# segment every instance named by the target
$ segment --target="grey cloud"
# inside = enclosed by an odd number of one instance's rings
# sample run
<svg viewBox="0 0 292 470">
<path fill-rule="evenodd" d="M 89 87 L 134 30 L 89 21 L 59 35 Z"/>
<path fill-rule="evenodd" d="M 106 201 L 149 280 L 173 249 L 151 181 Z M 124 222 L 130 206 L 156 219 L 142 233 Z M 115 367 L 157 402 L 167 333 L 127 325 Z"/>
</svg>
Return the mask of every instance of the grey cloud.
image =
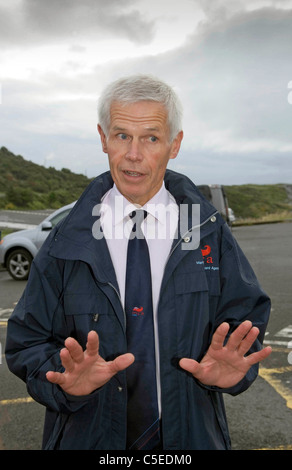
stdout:
<svg viewBox="0 0 292 470">
<path fill-rule="evenodd" d="M 3 81 L 3 96 L 2 115 L 5 126 L 10 128 L 3 139 L 3 144 L 12 150 L 30 157 L 44 159 L 45 154 L 54 153 L 58 164 L 65 166 L 62 162 L 66 155 L 69 161 L 74 148 L 75 159 L 71 159 L 72 171 L 77 171 L 76 162 L 81 162 L 85 153 L 88 159 L 86 166 L 90 177 L 98 173 L 102 165 L 107 169 L 107 161 L 100 148 L 96 128 L 96 103 L 89 101 L 110 81 L 122 75 L 134 73 L 152 73 L 164 79 L 176 88 L 183 102 L 185 111 L 185 136 L 179 158 L 173 161 L 174 168 L 187 174 L 198 183 L 206 182 L 231 184 L 249 182 L 291 182 L 291 153 L 284 149 L 291 147 L 291 130 L 292 108 L 287 99 L 289 91 L 287 85 L 292 79 L 291 57 L 292 53 L 292 12 L 266 8 L 255 11 L 235 11 L 231 14 L 218 16 L 216 21 L 206 21 L 184 46 L 164 54 L 133 59 L 126 59 L 97 66 L 93 73 L 75 75 L 70 80 L 62 74 L 47 74 L 36 84 L 23 83 L 23 91 L 18 80 L 10 90 Z M 79 94 L 89 94 L 88 101 L 72 103 L 51 100 L 57 90 L 61 96 L 63 91 Z M 107 10 L 107 19 L 114 22 L 109 29 L 115 28 L 117 2 L 109 2 L 112 10 Z M 58 2 L 62 18 L 67 2 L 53 1 L 49 6 L 56 11 Z M 125 14 L 127 6 L 129 13 L 135 4 L 125 1 L 120 3 L 123 7 L 120 14 Z M 64 27 L 68 34 L 70 25 L 76 24 L 69 14 Z M 14 108 L 7 110 L 9 96 L 15 96 Z M 61 37 L 61 23 L 55 31 Z M 42 96 L 50 98 L 43 105 Z M 100 6 L 105 10 L 105 2 L 99 2 Z M 24 131 L 24 122 L 31 122 Z M 88 9 L 88 2 L 84 2 L 84 10 Z M 17 91 L 22 94 L 18 101 Z M 84 153 L 83 145 L 88 144 Z M 130 13 L 127 20 L 132 21 Z M 84 139 L 79 138 L 84 132 Z"/>
<path fill-rule="evenodd" d="M 224 181 L 227 185 L 231 182 L 260 182 L 291 181 L 291 175 L 288 171 L 292 145 L 291 134 L 292 105 L 288 103 L 288 82 L 292 80 L 291 56 L 292 52 L 292 11 L 288 11 L 266 8 L 261 10 L 237 13 L 222 22 L 207 24 L 192 36 L 184 46 L 168 53 L 133 61 L 128 61 L 125 68 L 132 73 L 143 73 L 152 72 L 176 87 L 184 104 L 184 122 L 185 136 L 182 148 L 181 157 L 173 162 L 174 167 L 183 164 L 187 173 L 197 181 L 197 175 L 205 175 L 204 170 L 208 167 L 208 179 L 212 182 Z"/>
<path fill-rule="evenodd" d="M 153 38 L 154 32 L 153 23 L 146 20 L 140 12 L 135 9 L 135 0 L 61 0 L 23 0 L 16 11 L 4 6 L 0 7 L 0 45 L 5 46 L 39 45 L 57 43 L 64 40 L 68 41 L 81 39 L 86 37 L 92 40 L 113 37 L 122 37 L 140 43 L 147 43 Z"/>
<path fill-rule="evenodd" d="M 291 143 L 291 132 L 290 127 L 292 112 L 292 106 L 287 103 L 288 92 L 287 85 L 292 78 L 292 71 L 290 59 L 292 51 L 292 11 L 277 11 L 269 9 L 259 11 L 239 14 L 226 21 L 223 28 L 209 28 L 208 34 L 204 32 L 201 36 L 195 35 L 189 40 L 189 44 L 177 51 L 176 56 L 169 54 L 169 60 L 176 63 L 177 71 L 175 80 L 179 85 L 180 77 L 184 77 L 182 96 L 187 108 L 192 106 L 192 112 L 211 129 L 230 130 L 234 138 L 253 139 L 278 139 L 283 142 Z M 165 64 L 166 71 L 171 68 Z"/>
</svg>

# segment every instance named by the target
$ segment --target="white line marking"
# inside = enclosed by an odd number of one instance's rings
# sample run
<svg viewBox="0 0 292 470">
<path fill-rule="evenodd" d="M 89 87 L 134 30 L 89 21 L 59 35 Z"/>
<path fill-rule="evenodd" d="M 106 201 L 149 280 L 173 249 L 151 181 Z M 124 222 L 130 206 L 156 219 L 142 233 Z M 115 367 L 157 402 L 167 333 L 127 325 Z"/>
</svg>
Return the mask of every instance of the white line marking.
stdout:
<svg viewBox="0 0 292 470">
<path fill-rule="evenodd" d="M 269 340 L 264 340 L 264 345 L 268 345 L 283 346 L 287 348 L 288 348 L 289 341 L 285 341 Z"/>
<path fill-rule="evenodd" d="M 8 314 L 13 312 L 13 308 L 5 308 L 7 309 L 0 308 L 0 316 L 5 315 L 3 314 Z"/>
<path fill-rule="evenodd" d="M 0 221 L 0 227 L 3 228 L 9 228 L 17 230 L 21 230 L 32 229 L 36 227 L 38 225 L 35 225 L 19 223 L 6 222 Z"/>
<path fill-rule="evenodd" d="M 292 325 L 289 325 L 281 330 L 277 333 L 274 335 L 277 337 L 283 337 L 292 338 Z"/>
</svg>

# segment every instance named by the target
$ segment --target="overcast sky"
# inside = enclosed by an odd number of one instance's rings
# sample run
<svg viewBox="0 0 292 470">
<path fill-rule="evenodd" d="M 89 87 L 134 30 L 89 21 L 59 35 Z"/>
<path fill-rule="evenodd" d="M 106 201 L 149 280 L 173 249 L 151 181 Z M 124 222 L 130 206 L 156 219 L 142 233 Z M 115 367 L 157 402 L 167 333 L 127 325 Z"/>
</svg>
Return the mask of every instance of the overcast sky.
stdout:
<svg viewBox="0 0 292 470">
<path fill-rule="evenodd" d="M 184 108 L 184 138 L 180 154 L 168 167 L 187 174 L 197 183 L 220 183 L 227 184 L 292 182 L 292 0 L 49 0 L 0 0 L 0 86 L 1 94 L 0 117 L 0 145 L 36 163 L 60 169 L 64 167 L 92 177 L 108 169 L 107 156 L 102 152 L 97 131 L 97 101 L 102 88 L 109 82 L 121 76 L 137 73 L 150 73 L 166 81 L 176 89 Z"/>
</svg>

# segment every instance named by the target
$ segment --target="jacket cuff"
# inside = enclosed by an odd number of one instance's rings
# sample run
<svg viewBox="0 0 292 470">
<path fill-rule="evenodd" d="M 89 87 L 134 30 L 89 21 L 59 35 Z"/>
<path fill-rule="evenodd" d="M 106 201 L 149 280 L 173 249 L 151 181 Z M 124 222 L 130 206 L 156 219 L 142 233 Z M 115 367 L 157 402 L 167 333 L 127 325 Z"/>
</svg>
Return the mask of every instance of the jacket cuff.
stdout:
<svg viewBox="0 0 292 470">
<path fill-rule="evenodd" d="M 73 395 L 69 394 L 66 392 L 60 387 L 59 387 L 61 392 L 62 392 L 66 399 L 71 402 L 86 402 L 96 397 L 96 396 L 100 391 L 102 387 L 99 388 L 95 390 L 89 394 L 85 395 Z"/>
<path fill-rule="evenodd" d="M 208 390 L 221 393 L 226 393 L 235 396 L 247 390 L 253 382 L 254 382 L 258 375 L 258 364 L 255 365 L 251 367 L 251 368 L 243 379 L 235 385 L 231 387 L 227 388 L 222 388 L 215 386 L 209 386 L 202 383 L 196 379 L 195 379 L 200 386 L 205 389 Z"/>
</svg>

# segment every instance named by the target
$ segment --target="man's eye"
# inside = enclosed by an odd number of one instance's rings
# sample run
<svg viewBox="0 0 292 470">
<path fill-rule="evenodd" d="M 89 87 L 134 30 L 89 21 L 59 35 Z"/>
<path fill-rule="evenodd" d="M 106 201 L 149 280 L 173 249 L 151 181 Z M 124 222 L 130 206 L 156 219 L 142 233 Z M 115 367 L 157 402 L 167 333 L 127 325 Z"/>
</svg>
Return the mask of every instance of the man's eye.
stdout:
<svg viewBox="0 0 292 470">
<path fill-rule="evenodd" d="M 152 142 L 156 142 L 158 140 L 156 136 L 152 136 L 148 139 Z"/>
<path fill-rule="evenodd" d="M 119 133 L 121 134 L 118 134 L 118 137 L 122 140 L 126 140 L 127 139 L 127 135 L 123 133 Z"/>
</svg>

